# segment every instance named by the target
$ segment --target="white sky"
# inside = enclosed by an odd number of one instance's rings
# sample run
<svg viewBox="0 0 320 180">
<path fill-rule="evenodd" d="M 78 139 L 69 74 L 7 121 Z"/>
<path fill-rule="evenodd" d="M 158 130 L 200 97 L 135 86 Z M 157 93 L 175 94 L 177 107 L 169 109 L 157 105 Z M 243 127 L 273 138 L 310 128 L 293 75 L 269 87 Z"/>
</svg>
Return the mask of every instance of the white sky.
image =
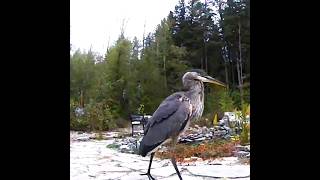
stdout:
<svg viewBox="0 0 320 180">
<path fill-rule="evenodd" d="M 120 33 L 120 29 L 123 18 L 127 22 L 125 26 L 125 36 L 132 40 L 135 35 L 141 42 L 144 30 L 144 24 L 146 21 L 146 27 L 145 32 L 146 36 L 150 32 L 154 32 L 156 26 L 160 23 L 163 18 L 166 18 L 170 10 L 173 11 L 179 0 L 70 0 L 70 42 L 74 51 L 79 48 L 82 50 L 88 50 L 92 44 L 92 50 L 102 55 L 106 54 L 105 53 L 108 45 L 108 41 L 110 37 L 110 47 L 116 40 Z"/>
</svg>

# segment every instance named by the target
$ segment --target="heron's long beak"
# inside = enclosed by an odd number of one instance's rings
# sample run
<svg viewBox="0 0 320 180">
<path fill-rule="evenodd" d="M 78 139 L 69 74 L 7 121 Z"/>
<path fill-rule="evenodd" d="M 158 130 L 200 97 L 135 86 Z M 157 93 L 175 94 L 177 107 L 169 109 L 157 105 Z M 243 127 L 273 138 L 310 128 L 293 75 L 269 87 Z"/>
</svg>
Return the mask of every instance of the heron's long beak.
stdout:
<svg viewBox="0 0 320 180">
<path fill-rule="evenodd" d="M 203 76 L 198 76 L 198 79 L 202 81 L 202 82 L 206 82 L 211 83 L 225 87 L 227 86 L 222 82 L 216 79 L 211 77 L 212 76 L 207 76 L 201 77 Z"/>
</svg>

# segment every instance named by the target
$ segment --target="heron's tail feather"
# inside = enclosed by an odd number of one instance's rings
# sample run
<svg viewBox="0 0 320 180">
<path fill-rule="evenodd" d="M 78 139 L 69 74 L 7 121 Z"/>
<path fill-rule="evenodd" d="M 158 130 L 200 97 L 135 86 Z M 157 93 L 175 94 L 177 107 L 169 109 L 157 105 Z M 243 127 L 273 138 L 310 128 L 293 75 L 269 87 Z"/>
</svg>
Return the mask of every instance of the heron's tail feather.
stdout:
<svg viewBox="0 0 320 180">
<path fill-rule="evenodd" d="M 145 139 L 143 138 L 140 144 L 139 149 L 139 155 L 143 156 L 144 157 L 150 152 L 160 145 L 162 144 L 162 142 L 156 143 L 157 144 L 147 145 L 145 143 Z"/>
</svg>

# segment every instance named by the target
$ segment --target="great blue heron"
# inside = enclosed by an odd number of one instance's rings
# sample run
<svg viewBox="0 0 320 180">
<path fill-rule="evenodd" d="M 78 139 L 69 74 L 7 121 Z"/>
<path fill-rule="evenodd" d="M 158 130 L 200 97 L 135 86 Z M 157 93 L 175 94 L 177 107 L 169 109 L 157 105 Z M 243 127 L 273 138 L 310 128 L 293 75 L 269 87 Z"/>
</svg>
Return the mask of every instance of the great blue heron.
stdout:
<svg viewBox="0 0 320 180">
<path fill-rule="evenodd" d="M 173 152 L 174 151 L 174 147 L 177 142 L 179 135 L 187 129 L 189 125 L 191 120 L 196 119 L 202 116 L 203 111 L 204 107 L 204 82 L 213 83 L 225 87 L 225 84 L 207 75 L 204 71 L 200 70 L 193 70 L 186 72 L 182 78 L 183 86 L 183 91 L 177 92 L 169 96 L 162 102 L 149 120 L 145 128 L 144 136 L 140 143 L 139 150 L 139 154 L 144 157 L 147 155 L 151 155 L 148 169 L 147 173 L 141 174 L 142 175 L 147 175 L 149 179 L 155 179 L 151 176 L 150 171 L 152 160 L 156 150 L 163 144 L 169 144 L 170 151 Z M 182 179 L 179 171 L 177 167 L 175 158 L 172 155 L 171 161 L 180 179 Z"/>
</svg>

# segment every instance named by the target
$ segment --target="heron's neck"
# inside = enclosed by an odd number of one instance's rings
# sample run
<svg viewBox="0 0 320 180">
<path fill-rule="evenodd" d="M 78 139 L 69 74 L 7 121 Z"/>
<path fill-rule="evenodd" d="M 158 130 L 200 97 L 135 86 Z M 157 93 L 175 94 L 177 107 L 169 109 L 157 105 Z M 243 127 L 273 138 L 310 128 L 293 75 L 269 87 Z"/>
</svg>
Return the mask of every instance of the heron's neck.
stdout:
<svg viewBox="0 0 320 180">
<path fill-rule="evenodd" d="M 198 118 L 202 116 L 203 111 L 204 107 L 204 85 L 201 81 L 194 86 L 188 90 L 187 89 L 186 95 L 189 97 L 192 104 L 195 108 L 194 115 L 194 117 Z"/>
<path fill-rule="evenodd" d="M 203 98 L 204 90 L 203 84 L 202 83 L 200 84 L 201 83 L 197 84 L 197 87 L 190 88 L 188 91 L 189 97 L 192 99 L 190 100 L 194 99 L 198 99 L 199 97 Z"/>
</svg>

